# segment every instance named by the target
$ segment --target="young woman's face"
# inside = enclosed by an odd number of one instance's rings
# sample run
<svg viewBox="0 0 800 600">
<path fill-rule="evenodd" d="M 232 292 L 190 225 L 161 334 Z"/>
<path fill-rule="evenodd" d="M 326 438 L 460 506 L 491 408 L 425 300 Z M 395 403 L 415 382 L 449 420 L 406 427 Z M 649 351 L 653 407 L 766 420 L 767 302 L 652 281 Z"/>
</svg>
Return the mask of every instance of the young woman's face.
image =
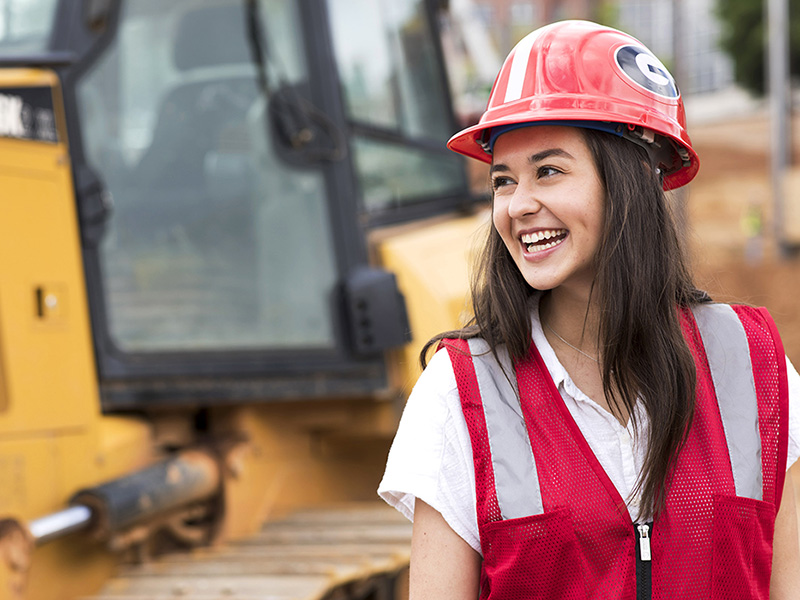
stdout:
<svg viewBox="0 0 800 600">
<path fill-rule="evenodd" d="M 595 274 L 595 259 L 603 233 L 605 194 L 594 160 L 580 130 L 573 127 L 549 126 L 534 126 L 513 130 L 500 136 L 494 146 L 491 179 L 494 192 L 493 222 L 525 280 L 536 289 L 551 290 L 559 287 L 587 295 Z"/>
</svg>

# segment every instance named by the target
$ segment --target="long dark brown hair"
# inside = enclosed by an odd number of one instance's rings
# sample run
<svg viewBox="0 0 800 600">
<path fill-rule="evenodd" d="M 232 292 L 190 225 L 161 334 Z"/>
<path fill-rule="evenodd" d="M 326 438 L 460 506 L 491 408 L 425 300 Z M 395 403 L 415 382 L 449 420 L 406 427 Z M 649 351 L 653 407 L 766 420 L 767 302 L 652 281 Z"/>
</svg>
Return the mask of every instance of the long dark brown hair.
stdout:
<svg viewBox="0 0 800 600">
<path fill-rule="evenodd" d="M 605 228 L 596 259 L 596 273 L 591 292 L 599 303 L 599 335 L 604 393 L 613 411 L 619 414 L 623 406 L 637 428 L 635 405 L 640 398 L 651 425 L 643 469 L 636 488 L 641 494 L 642 516 L 654 514 L 663 508 L 670 470 L 684 442 L 694 414 L 696 374 L 694 360 L 681 331 L 677 309 L 710 300 L 707 294 L 695 288 L 659 174 L 645 148 L 609 133 L 582 129 L 605 191 Z M 531 343 L 530 297 L 538 291 L 528 286 L 495 228 L 491 225 L 473 277 L 471 289 L 473 317 L 464 329 L 446 332 L 432 338 L 419 355 L 424 368 L 429 347 L 443 339 L 482 337 L 493 350 L 503 344 L 514 362 L 526 357 Z"/>
</svg>

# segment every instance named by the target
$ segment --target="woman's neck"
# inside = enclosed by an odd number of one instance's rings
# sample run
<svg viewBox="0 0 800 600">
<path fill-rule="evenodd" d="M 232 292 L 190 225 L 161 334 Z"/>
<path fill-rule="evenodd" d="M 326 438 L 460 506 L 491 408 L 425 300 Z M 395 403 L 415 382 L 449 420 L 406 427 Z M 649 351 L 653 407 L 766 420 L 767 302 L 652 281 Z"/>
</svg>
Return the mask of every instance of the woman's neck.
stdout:
<svg viewBox="0 0 800 600">
<path fill-rule="evenodd" d="M 572 380 L 579 389 L 601 407 L 611 413 L 623 426 L 627 426 L 629 417 L 627 409 L 617 404 L 612 408 L 603 385 L 602 372 L 602 364 L 603 358 L 599 341 L 599 319 L 600 311 L 596 301 L 590 299 L 590 295 L 578 296 L 559 288 L 544 293 L 540 300 L 539 315 L 544 333 L 560 362 L 568 372 Z"/>
<path fill-rule="evenodd" d="M 540 319 L 545 329 L 549 329 L 564 342 L 598 358 L 599 340 L 599 311 L 596 301 L 590 299 L 590 294 L 578 294 L 559 288 L 544 293 L 540 301 Z"/>
</svg>

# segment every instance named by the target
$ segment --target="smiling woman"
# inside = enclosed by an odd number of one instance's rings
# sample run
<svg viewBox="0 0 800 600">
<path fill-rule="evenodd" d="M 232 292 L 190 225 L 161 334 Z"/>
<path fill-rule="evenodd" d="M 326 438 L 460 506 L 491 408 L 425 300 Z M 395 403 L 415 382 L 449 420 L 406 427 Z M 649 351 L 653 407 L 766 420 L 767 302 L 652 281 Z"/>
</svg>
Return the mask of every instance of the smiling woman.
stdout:
<svg viewBox="0 0 800 600">
<path fill-rule="evenodd" d="M 515 47 L 502 67 L 481 121 L 450 139 L 449 148 L 491 164 L 493 219 L 476 270 L 472 293 L 473 319 L 465 328 L 436 336 L 422 351 L 423 366 L 431 345 L 440 347 L 415 386 L 396 437 L 379 493 L 414 521 L 411 569 L 411 598 L 541 598 L 570 600 L 648 598 L 789 599 L 800 585 L 794 496 L 785 471 L 800 457 L 800 377 L 786 358 L 772 319 L 764 309 L 717 304 L 694 286 L 664 191 L 689 183 L 700 166 L 688 135 L 680 91 L 663 64 L 638 41 L 621 32 L 583 21 L 564 21 L 533 32 Z"/>
<path fill-rule="evenodd" d="M 543 290 L 571 291 L 588 297 L 595 274 L 594 259 L 602 237 L 605 194 L 590 150 L 579 128 L 540 126 L 533 136 L 527 128 L 517 129 L 499 137 L 493 150 L 494 159 L 491 169 L 491 181 L 494 192 L 493 223 L 525 281 L 533 288 Z"/>
</svg>

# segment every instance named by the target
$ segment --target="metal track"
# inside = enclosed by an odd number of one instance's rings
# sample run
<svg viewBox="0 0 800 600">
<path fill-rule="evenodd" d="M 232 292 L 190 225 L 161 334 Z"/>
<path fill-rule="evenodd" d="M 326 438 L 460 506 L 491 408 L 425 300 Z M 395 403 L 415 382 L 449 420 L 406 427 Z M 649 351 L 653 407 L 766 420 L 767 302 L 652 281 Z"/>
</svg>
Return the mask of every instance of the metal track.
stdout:
<svg viewBox="0 0 800 600">
<path fill-rule="evenodd" d="M 282 520 L 268 523 L 258 535 L 247 540 L 217 548 L 206 548 L 183 554 L 170 555 L 143 565 L 125 567 L 117 577 L 109 581 L 100 593 L 90 600 L 175 600 L 182 597 L 197 600 L 392 600 L 405 594 L 405 578 L 409 557 L 411 524 L 397 512 L 385 505 L 371 503 L 297 512 Z"/>
</svg>

